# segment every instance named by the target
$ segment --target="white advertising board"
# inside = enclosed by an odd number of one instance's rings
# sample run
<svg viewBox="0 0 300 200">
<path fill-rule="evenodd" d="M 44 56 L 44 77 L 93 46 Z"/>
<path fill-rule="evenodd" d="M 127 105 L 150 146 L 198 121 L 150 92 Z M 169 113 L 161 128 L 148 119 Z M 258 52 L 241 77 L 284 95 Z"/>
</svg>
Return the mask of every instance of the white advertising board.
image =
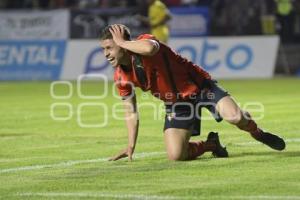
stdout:
<svg viewBox="0 0 300 200">
<path fill-rule="evenodd" d="M 25 40 L 23 39 L 34 39 L 32 40 L 41 39 L 69 39 L 69 22 L 70 14 L 68 10 L 63 10 L 41 11 L 16 11 L 0 11 L 0 40 L 8 39 L 12 40 L 17 39 Z"/>
<path fill-rule="evenodd" d="M 98 40 L 72 40 L 68 42 L 64 65 L 60 79 L 65 80 L 73 80 L 77 79 L 80 75 L 85 74 L 105 74 L 110 81 L 113 77 L 113 68 L 105 58 L 103 54 Z"/>
<path fill-rule="evenodd" d="M 252 37 L 209 37 L 205 38 L 201 37 L 183 38 L 174 38 L 170 40 L 169 44 L 174 50 L 203 68 L 211 74 L 213 78 L 271 78 L 273 75 L 279 42 L 279 38 L 276 36 L 254 36 Z M 113 71 L 112 67 L 106 60 L 100 48 L 98 40 L 72 40 L 68 42 L 64 65 L 60 79 L 76 79 L 80 74 L 97 73 L 107 75 L 108 79 L 113 79 Z"/>
<path fill-rule="evenodd" d="M 196 64 L 202 67 L 207 71 L 215 78 L 269 78 L 273 77 L 279 42 L 279 38 L 276 36 L 250 36 L 245 37 L 220 37 L 194 38 L 186 38 L 170 39 L 170 46 L 183 56 L 187 58 Z"/>
</svg>

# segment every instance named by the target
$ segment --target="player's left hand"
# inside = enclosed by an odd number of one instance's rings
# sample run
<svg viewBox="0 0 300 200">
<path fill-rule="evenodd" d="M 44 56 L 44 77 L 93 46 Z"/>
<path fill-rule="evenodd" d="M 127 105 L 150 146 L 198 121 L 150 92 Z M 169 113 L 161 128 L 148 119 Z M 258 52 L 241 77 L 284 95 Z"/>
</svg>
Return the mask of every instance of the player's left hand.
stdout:
<svg viewBox="0 0 300 200">
<path fill-rule="evenodd" d="M 123 150 L 115 156 L 109 159 L 109 161 L 114 161 L 118 160 L 122 158 L 128 157 L 128 160 L 131 161 L 132 161 L 132 157 L 134 150 L 132 147 L 127 147 L 127 148 Z"/>
<path fill-rule="evenodd" d="M 123 46 L 121 45 L 125 42 L 124 37 L 124 28 L 118 25 L 112 25 L 110 29 L 109 29 L 111 34 L 112 34 L 114 42 L 119 46 Z"/>
</svg>

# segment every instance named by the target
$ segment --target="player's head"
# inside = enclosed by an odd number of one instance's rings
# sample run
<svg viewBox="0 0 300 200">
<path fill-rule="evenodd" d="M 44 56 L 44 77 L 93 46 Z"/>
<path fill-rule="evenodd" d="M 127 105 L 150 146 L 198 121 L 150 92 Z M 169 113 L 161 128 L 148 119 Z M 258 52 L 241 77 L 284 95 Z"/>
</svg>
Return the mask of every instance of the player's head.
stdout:
<svg viewBox="0 0 300 200">
<path fill-rule="evenodd" d="M 110 29 L 112 26 L 111 24 L 103 29 L 100 35 L 100 45 L 103 49 L 103 52 L 105 56 L 112 66 L 115 67 L 118 65 L 122 64 L 126 58 L 127 52 L 126 50 L 120 47 L 114 42 L 113 37 L 110 31 Z M 124 36 L 123 36 L 125 40 L 130 40 L 130 33 L 129 28 L 124 25 L 120 24 L 116 24 L 121 28 L 124 29 Z"/>
</svg>

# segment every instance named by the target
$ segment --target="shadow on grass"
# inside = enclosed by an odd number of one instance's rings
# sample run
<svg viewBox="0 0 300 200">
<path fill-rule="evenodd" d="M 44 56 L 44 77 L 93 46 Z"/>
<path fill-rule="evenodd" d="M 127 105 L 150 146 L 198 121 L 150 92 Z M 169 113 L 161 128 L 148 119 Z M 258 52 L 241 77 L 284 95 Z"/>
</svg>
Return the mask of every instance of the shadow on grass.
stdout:
<svg viewBox="0 0 300 200">
<path fill-rule="evenodd" d="M 256 156 L 254 157 L 261 156 L 268 156 L 285 157 L 300 157 L 300 151 L 289 151 L 285 150 L 287 151 L 272 151 L 256 152 L 248 152 L 234 153 L 230 154 L 230 157 L 236 158 L 234 157 L 239 157 Z"/>
</svg>

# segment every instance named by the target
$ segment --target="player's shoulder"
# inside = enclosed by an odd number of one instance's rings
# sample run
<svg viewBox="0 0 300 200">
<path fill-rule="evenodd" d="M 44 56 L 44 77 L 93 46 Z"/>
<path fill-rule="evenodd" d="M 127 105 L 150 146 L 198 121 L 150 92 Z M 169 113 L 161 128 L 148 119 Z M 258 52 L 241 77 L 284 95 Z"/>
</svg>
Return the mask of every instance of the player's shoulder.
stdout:
<svg viewBox="0 0 300 200">
<path fill-rule="evenodd" d="M 146 39 L 157 40 L 154 35 L 148 34 L 142 34 L 138 36 L 137 39 L 138 40 Z"/>
</svg>

